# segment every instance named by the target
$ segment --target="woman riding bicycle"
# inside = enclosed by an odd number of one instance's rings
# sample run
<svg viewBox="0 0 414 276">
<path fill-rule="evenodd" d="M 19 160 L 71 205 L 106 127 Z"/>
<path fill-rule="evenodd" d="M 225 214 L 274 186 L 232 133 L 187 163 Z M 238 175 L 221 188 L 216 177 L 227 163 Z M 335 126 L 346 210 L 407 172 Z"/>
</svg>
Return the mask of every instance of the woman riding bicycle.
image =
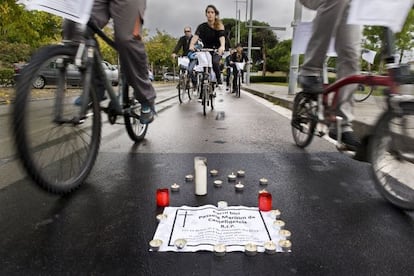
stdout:
<svg viewBox="0 0 414 276">
<path fill-rule="evenodd" d="M 248 58 L 246 54 L 243 52 L 243 48 L 241 44 L 239 43 L 236 47 L 236 51 L 233 53 L 232 54 L 230 59 L 230 63 L 233 68 L 233 77 L 234 75 L 233 82 L 233 86 L 232 93 L 235 93 L 237 88 L 237 81 L 238 69 L 235 63 L 248 62 Z M 242 72 L 241 71 L 242 77 L 243 75 L 243 70 L 241 70 Z M 243 81 L 243 77 L 242 78 Z"/>
<path fill-rule="evenodd" d="M 219 12 L 216 7 L 212 5 L 208 5 L 205 12 L 207 18 L 207 22 L 202 23 L 197 27 L 196 31 L 191 40 L 189 49 L 192 51 L 195 51 L 195 45 L 200 38 L 205 48 L 217 49 L 217 52 L 212 52 L 212 61 L 213 69 L 217 79 L 217 84 L 222 84 L 220 68 L 220 61 L 225 49 L 225 31 L 224 26 L 222 22 L 219 18 Z M 195 62 L 191 62 L 188 69 L 191 79 L 194 80 L 195 78 L 193 71 L 194 67 L 196 64 Z"/>
</svg>

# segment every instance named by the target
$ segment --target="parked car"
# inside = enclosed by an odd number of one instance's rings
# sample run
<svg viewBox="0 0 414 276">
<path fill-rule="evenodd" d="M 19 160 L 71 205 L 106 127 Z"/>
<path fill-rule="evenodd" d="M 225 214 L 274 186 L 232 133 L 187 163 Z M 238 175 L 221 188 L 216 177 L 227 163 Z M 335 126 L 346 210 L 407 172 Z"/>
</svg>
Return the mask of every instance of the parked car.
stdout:
<svg viewBox="0 0 414 276">
<path fill-rule="evenodd" d="M 148 70 L 148 73 L 150 81 L 154 81 L 154 75 L 152 71 L 150 70 Z"/>
<path fill-rule="evenodd" d="M 48 85 L 52 85 L 56 84 L 57 78 L 57 65 L 56 61 L 52 61 L 47 65 L 40 69 L 39 74 L 34 80 L 32 84 L 34 88 L 41 89 Z M 102 64 L 106 73 L 107 77 L 111 82 L 113 86 L 118 85 L 119 79 L 119 73 L 117 67 L 103 60 Z M 68 64 L 67 80 L 67 84 L 74 86 L 81 86 L 81 77 L 78 69 L 72 64 Z M 25 65 L 14 66 L 15 74 L 15 79 L 17 79 L 21 70 L 28 64 L 23 64 Z"/>
<path fill-rule="evenodd" d="M 163 78 L 164 81 L 177 81 L 179 80 L 179 76 L 177 75 L 172 74 L 174 73 L 168 72 L 166 73 L 164 73 Z"/>
</svg>

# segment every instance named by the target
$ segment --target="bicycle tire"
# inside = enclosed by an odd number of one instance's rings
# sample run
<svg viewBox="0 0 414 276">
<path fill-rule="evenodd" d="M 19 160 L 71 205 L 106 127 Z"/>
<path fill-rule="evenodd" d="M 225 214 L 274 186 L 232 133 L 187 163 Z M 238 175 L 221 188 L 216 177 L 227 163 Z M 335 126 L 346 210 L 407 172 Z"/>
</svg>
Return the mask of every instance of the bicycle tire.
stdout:
<svg viewBox="0 0 414 276">
<path fill-rule="evenodd" d="M 211 110 L 214 110 L 214 101 L 215 97 L 214 92 L 215 94 L 214 89 L 214 85 L 215 85 L 214 83 L 210 83 L 209 97 L 210 105 Z"/>
<path fill-rule="evenodd" d="M 387 110 L 379 119 L 369 143 L 369 160 L 371 163 L 372 172 L 377 190 L 392 204 L 402 209 L 410 210 L 414 210 L 414 185 L 413 181 L 414 155 L 414 102 L 403 102 L 399 104 L 400 109 L 397 113 L 392 110 Z"/>
<path fill-rule="evenodd" d="M 241 73 L 239 72 L 237 76 L 237 84 L 236 93 L 236 97 L 240 98 L 241 88 Z"/>
<path fill-rule="evenodd" d="M 31 61 L 22 71 L 16 86 L 16 94 L 15 103 L 12 112 L 13 132 L 17 153 L 29 177 L 41 188 L 51 193 L 60 194 L 70 193 L 81 185 L 88 176 L 95 162 L 100 145 L 101 135 L 101 117 L 99 104 L 93 85 L 91 85 L 89 108 L 87 116 L 79 120 L 79 114 L 80 107 L 74 105 L 73 98 L 69 97 L 69 92 L 75 92 L 81 95 L 87 95 L 81 86 L 73 91 L 69 90 L 67 69 L 73 63 L 77 50 L 77 46 L 57 45 L 52 45 L 42 48 L 32 56 Z M 33 100 L 36 92 L 31 83 L 36 77 L 40 69 L 56 60 L 56 73 L 60 74 L 58 83 L 49 98 L 43 98 L 39 100 Z M 79 70 L 79 75 L 84 76 L 84 70 Z M 55 116 L 59 107 L 62 112 Z M 86 78 L 82 77 L 83 83 Z"/>
<path fill-rule="evenodd" d="M 374 86 L 369 86 L 368 91 L 366 88 L 363 84 L 358 84 L 357 92 L 356 90 L 353 94 L 353 98 L 355 102 L 362 102 L 369 98 L 373 92 L 374 90 Z"/>
<path fill-rule="evenodd" d="M 136 143 L 141 141 L 144 139 L 148 129 L 148 124 L 140 124 L 140 114 L 139 116 L 140 109 L 140 104 L 136 101 L 134 97 L 126 99 L 128 100 L 124 101 L 124 106 L 126 110 L 124 114 L 124 119 L 125 125 L 128 135 L 132 141 L 136 142 Z"/>
<path fill-rule="evenodd" d="M 302 91 L 295 96 L 294 101 L 292 112 L 291 127 L 293 139 L 298 147 L 303 148 L 307 147 L 312 141 L 314 136 L 314 132 L 317 124 L 317 105 L 314 105 L 315 101 L 307 94 Z"/>
<path fill-rule="evenodd" d="M 202 103 L 203 111 L 203 115 L 206 116 L 207 97 L 208 91 L 208 84 L 204 83 L 204 82 L 203 80 L 202 89 Z"/>
<path fill-rule="evenodd" d="M 179 102 L 182 103 L 183 103 L 185 99 L 186 87 L 186 82 L 185 77 L 182 71 L 180 69 L 179 76 L 179 82 L 177 86 L 178 90 L 178 94 Z"/>
</svg>

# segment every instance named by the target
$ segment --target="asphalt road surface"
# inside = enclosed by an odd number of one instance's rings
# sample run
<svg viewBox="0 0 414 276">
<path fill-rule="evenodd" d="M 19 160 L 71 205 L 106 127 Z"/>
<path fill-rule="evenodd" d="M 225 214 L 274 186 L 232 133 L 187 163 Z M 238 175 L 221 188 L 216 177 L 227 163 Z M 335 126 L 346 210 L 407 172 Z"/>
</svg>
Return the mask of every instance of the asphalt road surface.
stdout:
<svg viewBox="0 0 414 276">
<path fill-rule="evenodd" d="M 113 126 L 105 124 L 102 143 L 96 164 L 87 182 L 71 195 L 59 196 L 48 194 L 39 189 L 27 178 L 6 181 L 0 193 L 0 275 L 265 275 L 414 275 L 414 214 L 399 210 L 384 200 L 375 189 L 368 164 L 355 161 L 336 151 L 334 145 L 326 140 L 317 138 L 305 151 L 294 146 L 290 131 L 289 112 L 243 92 L 240 99 L 222 90 L 217 92 L 215 109 L 203 117 L 201 105 L 195 100 L 181 104 L 174 98 L 158 104 L 159 114 L 150 126 L 145 140 L 139 144 L 132 144 L 121 124 Z M 182 186 L 179 192 L 170 194 L 170 206 L 199 206 L 225 200 L 230 205 L 257 206 L 258 180 L 264 176 L 270 182 L 266 188 L 273 196 L 273 207 L 280 210 L 287 229 L 291 230 L 292 252 L 272 255 L 262 254 L 247 256 L 241 252 L 231 252 L 220 258 L 209 252 L 184 253 L 162 252 L 150 252 L 148 242 L 153 238 L 157 225 L 156 215 L 163 211 L 155 203 L 155 189 L 178 183 Z M 208 195 L 194 196 L 194 184 L 184 182 L 185 175 L 193 173 L 194 156 L 206 156 L 209 169 L 216 168 L 221 178 L 240 169 L 245 170 L 244 191 L 236 194 L 233 185 L 226 183 L 220 188 L 213 187 L 213 178 L 208 177 Z M 2 165 L 2 175 L 7 173 Z"/>
</svg>

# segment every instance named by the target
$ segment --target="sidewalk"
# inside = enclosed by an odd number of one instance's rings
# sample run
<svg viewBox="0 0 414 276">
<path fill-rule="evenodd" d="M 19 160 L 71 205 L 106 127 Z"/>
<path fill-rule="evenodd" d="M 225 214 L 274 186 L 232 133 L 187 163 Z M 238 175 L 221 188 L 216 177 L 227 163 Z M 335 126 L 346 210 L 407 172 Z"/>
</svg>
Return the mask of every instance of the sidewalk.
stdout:
<svg viewBox="0 0 414 276">
<path fill-rule="evenodd" d="M 354 107 L 354 113 L 355 117 L 353 123 L 354 131 L 361 137 L 368 135 L 371 131 L 373 126 L 384 109 L 385 103 L 383 97 L 371 96 L 368 99 L 360 103 L 355 102 Z M 288 95 L 288 86 L 283 86 L 259 83 L 252 83 L 248 86 L 244 84 L 243 89 L 251 93 L 266 99 L 274 103 L 274 104 L 282 106 L 291 110 L 293 105 L 294 95 Z M 296 92 L 300 91 L 299 87 Z"/>
</svg>

